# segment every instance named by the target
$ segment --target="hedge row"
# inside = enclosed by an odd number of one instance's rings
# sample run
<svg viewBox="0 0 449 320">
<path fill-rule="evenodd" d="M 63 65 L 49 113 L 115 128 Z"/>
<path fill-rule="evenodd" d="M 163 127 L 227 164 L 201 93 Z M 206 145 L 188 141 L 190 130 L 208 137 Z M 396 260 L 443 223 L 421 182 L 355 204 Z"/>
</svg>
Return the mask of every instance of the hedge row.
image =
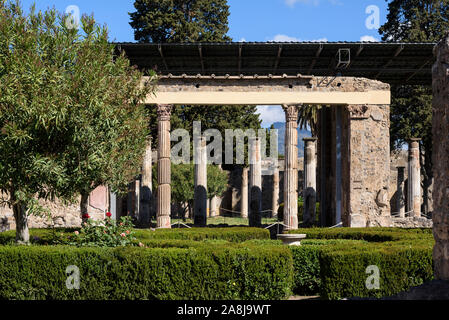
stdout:
<svg viewBox="0 0 449 320">
<path fill-rule="evenodd" d="M 198 300 L 266 299 L 282 299 L 289 296 L 292 285 L 293 263 L 291 253 L 287 247 L 231 244 L 211 244 L 206 242 L 202 245 L 194 244 L 195 248 L 143 248 L 133 247 L 111 248 L 80 248 L 57 246 L 32 246 L 28 247 L 0 246 L 0 299 L 93 300 L 152 299 L 173 300 L 183 299 Z M 66 286 L 67 277 L 66 270 L 67 266 L 77 266 L 80 271 L 80 290 L 69 290 Z"/>
<path fill-rule="evenodd" d="M 270 234 L 268 230 L 258 228 L 237 227 L 233 228 L 202 228 L 180 229 L 159 229 L 155 231 L 138 229 L 135 235 L 138 240 L 143 242 L 147 240 L 154 239 L 192 240 L 194 241 L 211 240 L 225 240 L 231 242 L 242 242 L 254 239 L 270 239 Z M 71 234 L 77 229 L 30 229 L 30 235 L 31 241 L 38 244 L 52 244 L 55 238 L 56 234 L 60 235 L 61 233 L 65 235 Z M 10 244 L 14 242 L 15 238 L 15 230 L 0 233 L 0 245 Z"/>
<path fill-rule="evenodd" d="M 307 233 L 307 240 L 302 241 L 303 247 L 291 247 L 294 263 L 294 278 L 293 293 L 301 295 L 313 295 L 318 294 L 325 299 L 338 299 L 348 297 L 384 297 L 393 295 L 433 279 L 432 247 L 434 243 L 431 230 L 425 229 L 417 229 L 401 230 L 389 228 L 357 229 L 340 228 L 336 229 L 308 229 L 296 230 L 291 233 Z M 370 290 L 366 287 L 366 282 L 371 273 L 367 273 L 367 266 L 377 266 L 380 274 L 380 283 L 379 289 Z"/>
</svg>

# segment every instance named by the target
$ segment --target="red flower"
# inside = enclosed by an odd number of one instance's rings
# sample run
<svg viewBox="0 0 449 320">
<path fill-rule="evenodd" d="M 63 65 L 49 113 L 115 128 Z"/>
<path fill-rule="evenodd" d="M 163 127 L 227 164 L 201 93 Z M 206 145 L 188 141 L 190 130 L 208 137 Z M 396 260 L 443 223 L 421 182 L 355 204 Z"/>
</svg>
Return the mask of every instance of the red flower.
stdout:
<svg viewBox="0 0 449 320">
<path fill-rule="evenodd" d="M 110 212 L 107 212 L 106 215 L 109 219 L 112 215 Z"/>
<path fill-rule="evenodd" d="M 90 218 L 89 214 L 83 214 L 82 217 L 84 219 L 90 219 Z"/>
</svg>

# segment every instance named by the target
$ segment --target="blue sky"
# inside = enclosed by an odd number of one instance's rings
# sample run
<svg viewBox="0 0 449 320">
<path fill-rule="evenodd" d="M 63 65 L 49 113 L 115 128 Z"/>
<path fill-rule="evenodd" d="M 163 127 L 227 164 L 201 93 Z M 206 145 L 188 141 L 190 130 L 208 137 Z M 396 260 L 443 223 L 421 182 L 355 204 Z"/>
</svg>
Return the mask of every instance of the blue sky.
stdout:
<svg viewBox="0 0 449 320">
<path fill-rule="evenodd" d="M 372 41 L 381 40 L 376 28 L 367 28 L 366 21 L 372 22 L 373 6 L 379 10 L 379 22 L 381 26 L 385 22 L 387 13 L 387 4 L 385 0 L 228 0 L 230 7 L 231 14 L 229 22 L 230 29 L 228 34 L 236 41 L 358 41 L 363 40 Z M 35 1 L 38 9 L 45 9 L 53 6 L 60 11 L 66 11 L 67 6 L 77 6 L 81 13 L 94 13 L 97 22 L 107 25 L 110 31 L 111 41 L 134 42 L 133 30 L 129 25 L 129 17 L 128 12 L 134 11 L 133 0 L 22 0 L 23 8 L 27 8 Z M 259 108 L 264 127 L 269 126 L 272 122 L 283 121 L 283 112 L 280 111 L 280 107 L 273 106 Z"/>
</svg>

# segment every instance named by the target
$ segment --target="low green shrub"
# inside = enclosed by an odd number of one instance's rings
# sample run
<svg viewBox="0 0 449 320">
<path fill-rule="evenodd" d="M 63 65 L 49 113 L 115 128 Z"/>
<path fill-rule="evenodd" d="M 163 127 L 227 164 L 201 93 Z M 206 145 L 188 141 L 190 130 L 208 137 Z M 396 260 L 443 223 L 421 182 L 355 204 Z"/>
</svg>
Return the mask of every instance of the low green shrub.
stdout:
<svg viewBox="0 0 449 320">
<path fill-rule="evenodd" d="M 199 300 L 266 299 L 283 299 L 290 295 L 293 273 L 293 262 L 290 250 L 284 246 L 269 246 L 234 244 L 230 243 L 212 244 L 207 242 L 193 244 L 188 248 L 178 248 L 172 243 L 172 247 L 156 248 L 123 247 L 113 248 L 50 246 L 31 246 L 27 247 L 9 246 L 0 246 L 0 299 L 95 300 L 149 299 L 176 300 L 180 299 Z M 80 290 L 69 290 L 66 286 L 67 275 L 65 270 L 69 266 L 77 266 L 80 272 Z"/>
<path fill-rule="evenodd" d="M 420 285 L 433 279 L 432 250 L 424 247 L 415 248 L 399 247 L 386 249 L 381 247 L 376 249 L 372 247 L 370 250 L 351 249 L 345 250 L 321 250 L 320 255 L 320 275 L 321 281 L 320 294 L 323 299 L 339 299 L 347 297 L 388 297 L 407 290 L 411 287 Z M 366 268 L 370 266 L 377 266 L 380 275 L 379 288 L 369 289 L 366 283 L 369 282 L 369 277 L 373 272 Z"/>
<path fill-rule="evenodd" d="M 137 242 L 146 240 L 157 239 L 188 240 L 198 241 L 207 240 L 224 240 L 232 242 L 242 242 L 254 239 L 270 239 L 270 235 L 269 231 L 265 229 L 244 227 L 237 227 L 233 228 L 212 228 L 158 229 L 154 231 L 146 229 L 134 229 L 133 234 Z M 61 244 L 73 242 L 72 236 L 75 231 L 79 231 L 79 229 L 31 229 L 30 232 L 31 243 L 36 244 Z M 0 245 L 13 244 L 15 239 L 15 230 L 0 233 Z"/>
<path fill-rule="evenodd" d="M 207 239 L 224 240 L 232 242 L 242 242 L 254 239 L 270 239 L 270 234 L 268 230 L 259 228 L 239 227 L 235 227 L 231 228 L 209 228 L 163 229 L 157 229 L 156 231 L 144 230 L 137 230 L 136 235 L 137 239 L 141 240 L 148 239 L 167 239 L 190 240 L 199 241 Z"/>
</svg>

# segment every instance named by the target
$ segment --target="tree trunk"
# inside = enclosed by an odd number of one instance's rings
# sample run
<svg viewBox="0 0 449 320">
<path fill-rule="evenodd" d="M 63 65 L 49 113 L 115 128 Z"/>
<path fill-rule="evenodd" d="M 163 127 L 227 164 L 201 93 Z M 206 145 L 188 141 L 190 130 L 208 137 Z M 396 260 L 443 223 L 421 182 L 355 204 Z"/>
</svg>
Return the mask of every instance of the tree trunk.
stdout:
<svg viewBox="0 0 449 320">
<path fill-rule="evenodd" d="M 88 199 L 89 195 L 87 194 L 81 194 L 80 208 L 81 216 L 83 217 L 88 214 Z M 85 219 L 83 218 L 83 220 L 87 220 Z"/>
<path fill-rule="evenodd" d="M 27 209 L 25 205 L 19 202 L 14 204 L 13 205 L 13 211 L 16 224 L 16 242 L 20 244 L 28 244 L 30 239 L 28 226 L 28 222 Z"/>
</svg>

